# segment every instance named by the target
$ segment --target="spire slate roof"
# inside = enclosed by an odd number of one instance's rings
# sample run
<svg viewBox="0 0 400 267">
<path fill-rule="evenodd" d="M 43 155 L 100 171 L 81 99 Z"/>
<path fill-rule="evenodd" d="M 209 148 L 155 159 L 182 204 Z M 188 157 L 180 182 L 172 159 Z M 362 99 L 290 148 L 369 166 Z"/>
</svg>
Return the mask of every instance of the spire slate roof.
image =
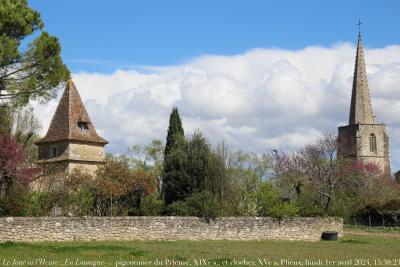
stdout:
<svg viewBox="0 0 400 267">
<path fill-rule="evenodd" d="M 66 85 L 65 89 L 56 110 L 47 133 L 44 138 L 38 141 L 37 144 L 66 140 L 73 140 L 87 142 L 91 142 L 103 144 L 107 144 L 108 142 L 97 134 L 78 92 L 74 83 L 70 79 Z M 88 127 L 83 130 L 79 127 L 79 123 L 84 123 Z"/>
<path fill-rule="evenodd" d="M 369 90 L 365 62 L 361 35 L 359 32 L 358 39 L 357 50 L 355 63 L 355 67 L 353 81 L 351 103 L 349 120 L 349 124 L 375 124 L 374 113 L 373 115 Z"/>
</svg>

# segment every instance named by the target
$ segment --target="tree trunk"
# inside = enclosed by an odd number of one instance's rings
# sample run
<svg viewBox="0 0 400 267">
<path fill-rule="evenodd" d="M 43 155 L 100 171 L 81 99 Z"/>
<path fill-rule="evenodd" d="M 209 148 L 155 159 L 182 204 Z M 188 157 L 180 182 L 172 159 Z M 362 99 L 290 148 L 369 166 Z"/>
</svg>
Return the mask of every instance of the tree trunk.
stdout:
<svg viewBox="0 0 400 267">
<path fill-rule="evenodd" d="M 331 203 L 331 195 L 327 194 L 326 195 L 326 199 L 327 197 L 325 204 L 324 210 L 327 211 L 328 211 L 329 208 Z"/>
<path fill-rule="evenodd" d="M 0 173 L 1 174 L 0 179 L 0 199 L 3 200 L 5 198 L 8 185 L 7 177 L 4 168 Z"/>
<path fill-rule="evenodd" d="M 10 107 L 6 105 L 3 105 L 0 101 L 0 135 L 11 135 L 12 125 L 11 114 L 12 112 Z"/>
<path fill-rule="evenodd" d="M 0 182 L 1 183 L 0 188 L 0 198 L 2 201 L 5 197 L 6 196 L 7 184 L 3 176 Z"/>
</svg>

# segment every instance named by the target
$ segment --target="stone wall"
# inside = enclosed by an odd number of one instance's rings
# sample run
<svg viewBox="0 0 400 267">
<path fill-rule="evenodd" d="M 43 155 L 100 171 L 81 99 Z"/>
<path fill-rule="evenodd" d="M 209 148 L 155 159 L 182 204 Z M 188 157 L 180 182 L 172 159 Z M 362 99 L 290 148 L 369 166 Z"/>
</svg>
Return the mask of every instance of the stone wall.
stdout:
<svg viewBox="0 0 400 267">
<path fill-rule="evenodd" d="M 280 221 L 276 219 L 261 217 L 225 217 L 208 221 L 195 217 L 6 217 L 2 217 L 0 221 L 0 241 L 55 241 L 78 240 L 298 240 L 319 241 L 323 231 L 338 231 L 340 238 L 343 234 L 343 221 L 339 218 L 291 218 Z"/>
</svg>

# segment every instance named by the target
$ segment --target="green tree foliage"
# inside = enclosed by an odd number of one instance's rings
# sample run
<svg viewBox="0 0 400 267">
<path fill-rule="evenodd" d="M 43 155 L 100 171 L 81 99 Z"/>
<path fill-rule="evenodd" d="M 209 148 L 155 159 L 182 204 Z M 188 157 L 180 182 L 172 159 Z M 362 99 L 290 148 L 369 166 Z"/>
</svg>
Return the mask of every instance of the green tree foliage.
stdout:
<svg viewBox="0 0 400 267">
<path fill-rule="evenodd" d="M 400 221 L 400 194 L 398 194 L 389 200 L 377 210 L 381 211 L 376 213 L 380 213 L 384 227 L 385 218 L 388 218 L 385 220 L 393 222 L 394 226 L 398 226 L 398 225 Z"/>
<path fill-rule="evenodd" d="M 210 168 L 209 173 L 208 190 L 212 192 L 217 192 L 217 198 L 220 203 L 221 215 L 226 216 L 251 216 L 257 214 L 256 193 L 262 181 L 265 177 L 270 168 L 271 163 L 269 157 L 265 156 L 259 156 L 253 153 L 246 153 L 242 151 L 231 152 L 224 144 L 220 144 L 210 157 L 214 160 L 209 164 Z"/>
<path fill-rule="evenodd" d="M 133 215 L 161 215 L 163 204 L 156 196 L 156 188 L 157 184 L 156 179 L 152 173 L 147 170 L 140 168 L 130 168 L 128 160 L 124 157 L 112 157 L 107 159 L 104 166 L 100 167 L 94 176 L 76 168 L 71 174 L 61 173 L 57 175 L 52 175 L 52 184 L 48 186 L 46 192 L 31 192 L 26 195 L 23 214 L 31 216 L 48 216 L 52 208 L 56 206 L 60 207 L 64 216 L 110 216 Z"/>
<path fill-rule="evenodd" d="M 298 215 L 299 209 L 297 206 L 291 203 L 289 203 L 281 202 L 271 208 L 269 216 L 273 217 L 274 218 L 282 219 L 295 216 Z"/>
<path fill-rule="evenodd" d="M 287 217 L 295 216 L 299 210 L 296 206 L 290 203 L 284 202 L 281 200 L 278 189 L 270 182 L 263 182 L 259 189 L 257 193 L 257 199 L 258 215 L 263 216 L 268 216 L 275 217 L 281 219 Z"/>
<path fill-rule="evenodd" d="M 227 170 L 223 156 L 223 154 L 216 151 L 211 151 L 208 158 L 208 169 L 207 174 L 208 174 L 207 178 L 205 182 L 205 186 L 206 190 L 210 191 L 217 199 L 221 204 L 226 196 L 228 189 L 229 178 L 227 174 Z"/>
<path fill-rule="evenodd" d="M 182 125 L 182 124 L 178 110 L 175 106 L 170 115 L 168 132 L 167 133 L 166 144 L 164 154 L 165 159 L 170 152 L 172 150 L 181 144 L 185 137 L 184 136 L 184 131 Z"/>
<path fill-rule="evenodd" d="M 192 191 L 192 187 L 190 178 L 187 172 L 187 146 L 181 120 L 177 109 L 175 106 L 170 116 L 170 119 L 164 155 L 163 184 L 162 183 L 163 188 L 162 193 L 166 204 L 170 204 L 175 201 L 185 199 Z"/>
<path fill-rule="evenodd" d="M 25 216 L 33 217 L 38 216 L 48 216 L 50 212 L 51 208 L 49 201 L 49 194 L 46 192 L 29 191 L 24 197 L 24 206 L 22 214 Z"/>
<path fill-rule="evenodd" d="M 65 182 L 65 199 L 59 205 L 63 210 L 65 214 L 76 216 L 82 216 L 93 215 L 94 197 L 92 187 L 93 181 L 93 177 L 89 174 L 78 169 L 76 169 L 69 175 Z"/>
<path fill-rule="evenodd" d="M 5 0 L 0 2 L 0 136 L 13 136 L 13 139 L 22 144 L 27 155 L 23 161 L 23 165 L 29 165 L 36 158 L 37 150 L 33 143 L 37 138 L 37 134 L 39 124 L 31 111 L 18 109 L 28 103 L 30 99 L 47 99 L 54 95 L 55 91 L 60 83 L 69 79 L 70 74 L 67 68 L 63 63 L 60 56 L 61 48 L 57 38 L 51 36 L 46 32 L 42 31 L 44 25 L 38 12 L 31 9 L 26 0 Z M 0 166 L 2 186 L 4 192 L 5 181 L 8 176 L 4 174 L 7 170 L 4 166 Z M 38 36 L 29 44 L 25 47 L 22 43 L 28 37 L 34 33 Z M 14 167 L 22 162 L 14 162 Z M 7 186 L 12 186 L 9 182 Z"/>
<path fill-rule="evenodd" d="M 185 140 L 181 140 L 174 149 L 170 150 L 169 154 L 166 156 L 164 165 L 163 180 L 163 194 L 166 205 L 178 200 L 183 200 L 190 195 L 193 190 L 190 178 L 186 171 L 187 163 L 187 152 L 186 147 Z"/>
<path fill-rule="evenodd" d="M 42 30 L 44 26 L 39 13 L 29 7 L 26 0 L 2 0 L 0 4 L 0 99 L 4 101 L 9 105 L 26 105 L 30 99 L 38 98 L 42 98 L 46 99 L 54 95 L 55 90 L 60 82 L 66 81 L 70 76 L 69 71 L 62 61 L 60 54 L 61 47 L 57 38 L 49 35 L 48 33 Z M 29 36 L 38 31 L 41 33 L 24 50 L 21 45 L 22 41 Z"/>
<path fill-rule="evenodd" d="M 52 183 L 46 188 L 42 187 L 40 191 L 31 191 L 26 197 L 26 203 L 24 213 L 27 216 L 49 216 L 53 208 L 57 207 L 61 209 L 61 215 L 66 216 L 84 216 L 93 215 L 93 203 L 94 199 L 93 192 L 93 176 L 79 169 L 75 169 L 71 174 L 61 173 L 51 176 Z M 39 179 L 34 182 L 39 186 Z"/>
<path fill-rule="evenodd" d="M 157 195 L 159 196 L 161 195 L 160 190 L 162 176 L 164 155 L 164 148 L 163 144 L 160 140 L 154 139 L 150 144 L 143 146 L 139 145 L 135 145 L 128 149 L 128 153 L 133 156 L 129 159 L 131 168 L 136 169 L 143 169 L 152 173 L 157 179 Z"/>
<path fill-rule="evenodd" d="M 93 186 L 95 206 L 95 214 L 103 216 L 106 215 L 127 215 L 131 212 L 135 214 L 137 211 L 143 198 L 154 193 L 157 186 L 156 177 L 149 172 L 143 169 L 131 169 L 129 166 L 129 161 L 124 157 L 114 157 L 105 161 L 105 164 L 98 169 L 96 173 L 96 178 Z"/>
<path fill-rule="evenodd" d="M 347 198 L 343 205 L 345 208 L 350 209 L 351 213 L 347 214 L 342 214 L 340 208 L 335 205 L 335 214 L 344 218 L 347 222 L 352 223 L 352 220 L 357 221 L 363 224 L 378 226 L 390 225 L 394 224 L 398 226 L 399 224 L 395 216 L 391 216 L 392 210 L 392 203 L 396 203 L 400 196 L 400 192 L 398 184 L 385 175 L 382 174 L 378 166 L 372 163 L 367 163 L 359 162 L 354 164 L 353 170 L 346 175 L 347 178 L 344 190 L 345 195 Z"/>
<path fill-rule="evenodd" d="M 189 212 L 191 216 L 196 216 L 202 218 L 211 219 L 215 218 L 220 215 L 219 214 L 219 210 L 218 203 L 216 200 L 214 195 L 208 191 L 203 191 L 194 193 L 189 197 L 185 201 L 189 209 Z"/>
<path fill-rule="evenodd" d="M 257 193 L 257 200 L 259 212 L 259 215 L 263 216 L 267 216 L 271 214 L 271 209 L 275 206 L 280 202 L 279 197 L 279 193 L 272 183 L 268 182 L 264 182 Z"/>
<path fill-rule="evenodd" d="M 192 189 L 192 192 L 199 192 L 205 189 L 205 184 L 208 178 L 209 172 L 209 159 L 211 151 L 210 146 L 203 134 L 199 131 L 196 131 L 191 138 L 187 143 L 187 166 L 186 171 L 190 179 L 190 185 Z"/>
<path fill-rule="evenodd" d="M 15 183 L 8 187 L 7 192 L 7 193 L 4 198 L 0 200 L 0 215 L 5 216 L 22 216 L 23 214 L 25 202 L 24 200 L 24 196 L 29 192 L 27 187 L 21 184 Z"/>
<path fill-rule="evenodd" d="M 394 175 L 394 179 L 396 182 L 396 183 L 400 185 L 400 171 L 397 171 Z"/>
<path fill-rule="evenodd" d="M 186 201 L 182 200 L 178 200 L 168 205 L 165 212 L 167 215 L 174 216 L 191 216 L 191 212 L 192 212 Z"/>
<path fill-rule="evenodd" d="M 200 192 L 196 192 L 191 195 L 184 200 L 175 201 L 171 204 L 167 206 L 165 213 L 171 216 L 195 216 L 200 218 L 211 219 L 215 218 L 219 215 L 219 211 L 218 202 L 214 195 L 210 192 L 206 190 Z"/>
<path fill-rule="evenodd" d="M 158 216 L 162 215 L 164 208 L 164 202 L 154 195 L 150 195 L 143 198 L 140 204 L 139 211 L 139 215 L 146 216 Z"/>
</svg>

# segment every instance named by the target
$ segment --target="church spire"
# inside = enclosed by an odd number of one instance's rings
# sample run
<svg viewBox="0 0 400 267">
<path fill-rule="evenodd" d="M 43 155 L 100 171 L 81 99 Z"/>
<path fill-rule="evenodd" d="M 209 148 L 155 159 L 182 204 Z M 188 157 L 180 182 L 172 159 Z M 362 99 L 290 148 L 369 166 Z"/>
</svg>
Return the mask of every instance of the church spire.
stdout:
<svg viewBox="0 0 400 267">
<path fill-rule="evenodd" d="M 371 103 L 365 64 L 361 33 L 359 30 L 357 49 L 353 81 L 351 103 L 349 120 L 349 124 L 374 124 L 375 122 L 373 113 Z M 359 22 L 359 27 L 362 22 Z"/>
</svg>

